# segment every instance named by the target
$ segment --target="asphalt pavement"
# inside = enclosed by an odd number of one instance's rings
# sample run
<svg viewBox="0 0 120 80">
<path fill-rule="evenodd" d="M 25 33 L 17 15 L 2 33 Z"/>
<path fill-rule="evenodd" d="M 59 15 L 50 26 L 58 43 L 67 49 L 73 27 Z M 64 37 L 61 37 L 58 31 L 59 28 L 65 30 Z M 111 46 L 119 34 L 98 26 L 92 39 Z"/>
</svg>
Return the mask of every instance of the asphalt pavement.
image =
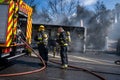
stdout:
<svg viewBox="0 0 120 80">
<path fill-rule="evenodd" d="M 86 69 L 99 75 L 103 77 L 107 80 L 120 80 L 120 65 L 118 65 L 114 64 L 114 61 L 120 58 L 118 55 L 105 53 L 106 52 L 88 52 L 84 53 L 80 52 L 68 52 L 68 55 L 69 65 L 75 66 Z M 95 76 L 88 73 L 84 71 L 70 68 L 63 70 L 65 69 L 61 69 L 61 65 L 60 64 L 56 64 L 49 61 L 48 64 L 48 66 L 44 71 L 27 75 L 18 76 L 10 77 L 0 77 L 0 80 L 101 80 Z M 0 74 L 13 73 L 18 72 L 22 72 L 37 69 L 43 67 L 39 65 L 40 61 L 33 53 L 31 58 L 31 56 L 23 56 L 13 60 L 8 63 L 9 65 L 9 66 L 3 69 L 0 69 Z M 49 54 L 49 60 L 59 61 L 57 62 L 61 63 L 60 57 L 58 53 L 55 58 L 53 56 L 51 52 Z"/>
</svg>

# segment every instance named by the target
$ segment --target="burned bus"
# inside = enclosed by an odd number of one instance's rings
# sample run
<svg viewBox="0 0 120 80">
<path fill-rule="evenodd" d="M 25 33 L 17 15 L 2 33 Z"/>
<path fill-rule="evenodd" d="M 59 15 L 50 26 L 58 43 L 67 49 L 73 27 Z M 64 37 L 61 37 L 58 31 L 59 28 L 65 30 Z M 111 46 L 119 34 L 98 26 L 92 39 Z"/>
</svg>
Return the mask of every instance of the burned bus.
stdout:
<svg viewBox="0 0 120 80">
<path fill-rule="evenodd" d="M 86 32 L 84 31 L 86 31 L 84 27 L 76 26 L 69 26 L 57 25 L 53 25 L 42 24 L 43 25 L 44 25 L 47 33 L 48 33 L 49 39 L 54 39 L 55 38 L 57 33 L 57 29 L 60 27 L 64 27 L 62 28 L 66 31 L 69 31 L 71 35 L 70 34 L 71 38 L 71 42 L 69 47 L 69 51 L 83 51 L 84 53 L 85 49 L 85 39 L 86 41 L 85 34 Z M 34 24 L 33 25 L 33 32 L 32 36 L 35 36 L 37 33 L 37 31 L 39 27 L 41 24 Z M 33 41 L 32 40 L 33 44 L 35 43 L 34 39 L 32 39 Z"/>
</svg>

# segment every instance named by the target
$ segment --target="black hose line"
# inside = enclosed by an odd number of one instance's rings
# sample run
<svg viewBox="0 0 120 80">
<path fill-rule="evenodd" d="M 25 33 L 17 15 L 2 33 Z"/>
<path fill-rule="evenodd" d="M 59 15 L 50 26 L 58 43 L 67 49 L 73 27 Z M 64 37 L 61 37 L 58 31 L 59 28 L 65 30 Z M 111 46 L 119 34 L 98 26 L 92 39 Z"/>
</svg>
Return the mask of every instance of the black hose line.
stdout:
<svg viewBox="0 0 120 80">
<path fill-rule="evenodd" d="M 114 63 L 118 65 L 120 65 L 120 60 L 116 60 Z"/>
</svg>

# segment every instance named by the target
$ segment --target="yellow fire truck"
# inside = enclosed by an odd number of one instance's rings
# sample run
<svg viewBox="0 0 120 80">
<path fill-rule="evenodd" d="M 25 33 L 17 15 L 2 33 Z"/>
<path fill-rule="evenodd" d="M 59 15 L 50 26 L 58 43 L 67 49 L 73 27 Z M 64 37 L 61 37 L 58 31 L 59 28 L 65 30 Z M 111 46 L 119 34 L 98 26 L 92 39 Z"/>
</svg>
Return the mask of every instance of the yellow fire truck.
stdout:
<svg viewBox="0 0 120 80">
<path fill-rule="evenodd" d="M 26 46 L 25 45 L 20 39 L 21 38 L 27 42 L 29 44 L 31 43 L 31 39 L 32 27 L 32 8 L 25 3 L 21 0 L 0 0 L 0 59 L 4 57 L 4 55 L 15 56 L 16 54 L 17 48 L 22 48 L 23 50 Z"/>
</svg>

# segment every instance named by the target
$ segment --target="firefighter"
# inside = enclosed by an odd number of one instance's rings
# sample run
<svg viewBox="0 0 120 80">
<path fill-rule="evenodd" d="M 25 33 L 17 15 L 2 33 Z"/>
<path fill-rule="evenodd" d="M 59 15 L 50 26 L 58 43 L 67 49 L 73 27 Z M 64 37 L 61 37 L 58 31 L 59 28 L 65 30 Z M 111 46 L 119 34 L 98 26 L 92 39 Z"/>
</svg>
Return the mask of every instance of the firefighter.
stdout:
<svg viewBox="0 0 120 80">
<path fill-rule="evenodd" d="M 59 35 L 57 40 L 56 40 L 58 43 L 60 47 L 60 53 L 62 65 L 62 68 L 67 68 L 68 67 L 68 63 L 67 50 L 67 46 L 68 46 L 66 38 L 66 36 L 67 38 L 66 33 L 62 27 L 59 27 L 58 30 Z"/>
<path fill-rule="evenodd" d="M 54 44 L 53 53 L 53 54 L 54 59 L 56 55 L 59 55 L 60 49 L 60 47 L 58 43 L 56 42 L 59 36 L 59 33 L 57 33 L 56 37 L 55 35 L 56 38 L 54 40 L 55 46 Z"/>
<path fill-rule="evenodd" d="M 45 62 L 45 63 L 47 67 L 48 55 L 48 46 L 47 48 L 48 42 L 48 36 L 45 31 L 45 27 L 43 25 L 39 25 L 41 26 L 39 27 L 37 36 L 35 38 L 36 42 L 37 40 L 39 54 L 43 59 Z"/>
<path fill-rule="evenodd" d="M 58 32 L 55 36 L 55 39 L 52 40 L 53 50 L 52 49 L 53 53 L 53 58 L 55 58 L 55 56 L 59 54 L 59 45 L 56 41 L 58 38 L 59 37 L 59 33 Z"/>
<path fill-rule="evenodd" d="M 51 48 L 53 55 L 54 59 L 55 58 L 56 52 L 56 48 L 57 44 L 55 39 L 51 39 L 50 44 L 51 42 Z"/>
</svg>

